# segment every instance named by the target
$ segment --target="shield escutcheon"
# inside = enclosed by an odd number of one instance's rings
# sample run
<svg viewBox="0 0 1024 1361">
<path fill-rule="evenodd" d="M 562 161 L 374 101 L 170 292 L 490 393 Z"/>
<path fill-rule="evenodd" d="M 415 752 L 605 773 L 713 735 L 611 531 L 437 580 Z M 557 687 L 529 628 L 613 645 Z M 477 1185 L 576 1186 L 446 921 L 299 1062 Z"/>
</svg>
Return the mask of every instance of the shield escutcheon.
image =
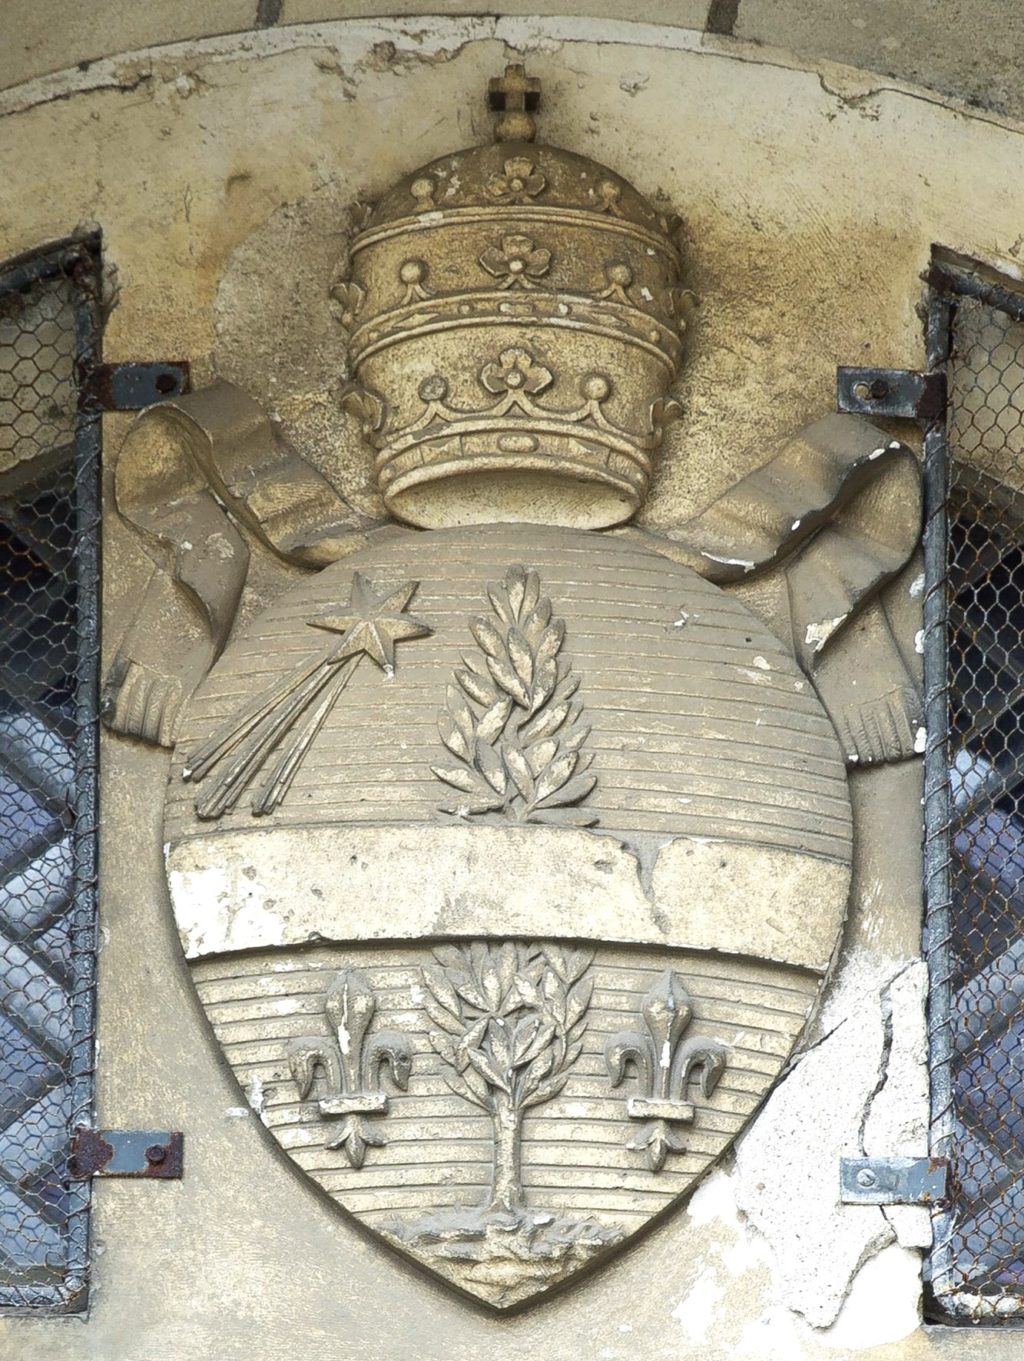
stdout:
<svg viewBox="0 0 1024 1361">
<path fill-rule="evenodd" d="M 851 818 L 843 760 L 830 721 L 784 646 L 739 602 L 688 569 L 611 535 L 523 525 L 481 525 L 429 532 L 386 528 L 363 549 L 286 592 L 232 643 L 192 701 L 177 746 L 166 808 L 167 869 L 176 921 L 197 992 L 224 1054 L 278 1146 L 333 1200 L 373 1232 L 455 1287 L 497 1308 L 510 1308 L 561 1285 L 678 1204 L 745 1126 L 782 1068 L 819 995 L 844 918 L 850 876 Z"/>
</svg>

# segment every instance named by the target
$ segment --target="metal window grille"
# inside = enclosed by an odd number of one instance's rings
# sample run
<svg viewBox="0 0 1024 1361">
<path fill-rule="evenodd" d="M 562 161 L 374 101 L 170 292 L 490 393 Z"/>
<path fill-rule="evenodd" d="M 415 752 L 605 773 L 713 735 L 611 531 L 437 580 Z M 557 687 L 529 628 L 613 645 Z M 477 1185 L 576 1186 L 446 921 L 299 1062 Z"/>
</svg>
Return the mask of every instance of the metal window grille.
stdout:
<svg viewBox="0 0 1024 1361">
<path fill-rule="evenodd" d="M 924 656 L 928 712 L 925 806 L 927 901 L 925 942 L 931 976 L 930 1033 L 932 1064 L 933 1153 L 949 1159 L 948 1200 L 936 1213 L 929 1276 L 930 1313 L 938 1320 L 1024 1318 L 1024 729 L 1024 297 L 976 271 L 940 266 L 932 270 L 929 315 L 929 362 L 948 374 L 948 411 L 926 431 L 926 562 Z"/>
<path fill-rule="evenodd" d="M 90 240 L 56 246 L 0 269 L 0 891 L 0 1309 L 72 1310 L 84 1307 L 88 1252 L 89 1181 L 69 1177 L 70 1146 L 75 1126 L 92 1124 L 93 1002 L 95 945 L 100 418 L 80 400 L 83 382 L 98 357 L 98 242 Z"/>
</svg>

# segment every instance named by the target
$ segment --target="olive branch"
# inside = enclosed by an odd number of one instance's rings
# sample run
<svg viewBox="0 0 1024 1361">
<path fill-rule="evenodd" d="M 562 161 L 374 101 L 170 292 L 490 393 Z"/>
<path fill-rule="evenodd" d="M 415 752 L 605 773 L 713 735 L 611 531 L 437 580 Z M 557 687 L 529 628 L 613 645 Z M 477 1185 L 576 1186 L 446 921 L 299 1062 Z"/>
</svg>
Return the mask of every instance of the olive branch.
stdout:
<svg viewBox="0 0 1024 1361">
<path fill-rule="evenodd" d="M 446 707 L 439 713 L 438 728 L 442 741 L 457 765 L 431 766 L 434 775 L 468 797 L 441 808 L 454 816 L 498 814 L 513 822 L 565 824 L 584 827 L 596 824 L 597 816 L 571 807 L 586 798 L 596 785 L 596 777 L 586 773 L 594 758 L 581 750 L 591 729 L 581 723 L 582 705 L 572 699 L 580 683 L 561 651 L 565 634 L 565 621 L 552 617 L 552 600 L 540 594 L 539 574 L 516 565 L 509 568 L 502 583 L 488 585 L 488 594 L 497 624 L 489 617 L 472 618 L 469 626 L 483 656 L 467 655 L 446 692 Z"/>
<path fill-rule="evenodd" d="M 513 1211 L 522 1206 L 523 1193 L 519 1165 L 523 1113 L 559 1095 L 581 1053 L 593 983 L 583 978 L 592 960 L 592 952 L 509 942 L 492 946 L 478 941 L 467 947 L 444 946 L 434 950 L 437 964 L 423 967 L 424 1008 L 433 1023 L 428 1039 L 444 1065 L 442 1075 L 448 1088 L 489 1113 L 492 1120 L 495 1158 L 489 1210 Z"/>
</svg>

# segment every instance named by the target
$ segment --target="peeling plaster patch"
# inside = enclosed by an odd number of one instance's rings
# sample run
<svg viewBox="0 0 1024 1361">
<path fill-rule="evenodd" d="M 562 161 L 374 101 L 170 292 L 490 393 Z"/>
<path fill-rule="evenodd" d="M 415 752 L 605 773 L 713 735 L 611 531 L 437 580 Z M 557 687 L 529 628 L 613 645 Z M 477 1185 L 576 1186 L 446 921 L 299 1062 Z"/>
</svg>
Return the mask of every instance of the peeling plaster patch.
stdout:
<svg viewBox="0 0 1024 1361">
<path fill-rule="evenodd" d="M 829 620 L 824 620 L 818 623 L 809 624 L 806 629 L 805 638 L 805 644 L 809 646 L 813 645 L 816 653 L 821 651 L 829 639 L 844 622 L 847 617 L 845 614 Z"/>
<path fill-rule="evenodd" d="M 924 649 L 924 628 L 916 632 L 914 641 L 915 651 L 918 655 L 923 655 Z"/>
<path fill-rule="evenodd" d="M 865 1155 L 925 1156 L 928 1152 L 929 1088 L 926 1016 L 927 966 L 921 959 L 905 967 L 882 992 L 883 1005 L 888 1007 L 890 1042 L 884 1080 L 872 1099 L 863 1125 L 863 1144 Z M 928 1209 L 918 1206 L 892 1206 L 882 1211 L 895 1231 L 897 1241 L 903 1248 L 928 1248 L 931 1244 L 931 1219 Z"/>
<path fill-rule="evenodd" d="M 909 588 L 910 597 L 916 599 L 920 597 L 923 593 L 925 585 L 925 574 L 922 572 L 914 579 Z"/>
<path fill-rule="evenodd" d="M 922 970 L 921 962 L 887 963 L 863 950 L 849 957 L 831 1000 L 824 1037 L 800 1057 L 776 1089 L 755 1124 L 744 1133 L 737 1144 L 735 1186 L 737 1208 L 764 1237 L 773 1262 L 777 1300 L 821 1330 L 834 1324 L 861 1266 L 894 1241 L 896 1228 L 880 1207 L 840 1205 L 838 1198 L 839 1157 L 863 1155 L 865 1139 L 887 1141 L 887 1152 L 902 1153 L 888 1141 L 901 1137 L 893 1121 L 926 1117 L 927 1104 L 921 1094 L 918 1055 L 921 1024 L 912 999 Z M 905 1319 L 907 1312 L 900 1300 L 916 1311 L 920 1280 L 916 1274 L 909 1285 L 905 1274 L 897 1277 L 892 1304 L 893 1318 Z"/>
<path fill-rule="evenodd" d="M 223 943 L 220 948 L 233 948 L 232 937 L 242 940 L 257 938 L 269 945 L 282 944 L 284 937 L 284 923 L 280 914 L 273 910 L 273 900 L 267 899 L 260 885 L 254 881 L 240 900 L 234 877 L 215 865 L 204 869 L 185 871 L 171 871 L 168 877 L 172 899 L 190 903 L 190 926 L 180 933 L 186 954 L 202 953 L 207 935 Z"/>
<path fill-rule="evenodd" d="M 927 731 L 925 727 L 920 726 L 916 729 L 914 743 L 914 749 L 915 753 L 924 753 L 927 745 Z"/>
<path fill-rule="evenodd" d="M 716 1319 L 717 1306 L 725 1294 L 725 1289 L 718 1281 L 718 1275 L 714 1267 L 707 1267 L 701 1272 L 693 1286 L 671 1312 L 672 1318 L 678 1322 L 690 1342 L 698 1343 L 705 1341 Z"/>
<path fill-rule="evenodd" d="M 820 1336 L 829 1346 L 857 1351 L 895 1342 L 916 1331 L 920 1324 L 920 1253 L 891 1243 L 863 1264 L 852 1283 L 849 1293 L 836 1322 Z"/>
<path fill-rule="evenodd" d="M 265 1091 L 263 1081 L 259 1074 L 254 1074 L 245 1088 L 246 1099 L 249 1107 L 257 1115 L 262 1116 L 265 1102 Z"/>
</svg>

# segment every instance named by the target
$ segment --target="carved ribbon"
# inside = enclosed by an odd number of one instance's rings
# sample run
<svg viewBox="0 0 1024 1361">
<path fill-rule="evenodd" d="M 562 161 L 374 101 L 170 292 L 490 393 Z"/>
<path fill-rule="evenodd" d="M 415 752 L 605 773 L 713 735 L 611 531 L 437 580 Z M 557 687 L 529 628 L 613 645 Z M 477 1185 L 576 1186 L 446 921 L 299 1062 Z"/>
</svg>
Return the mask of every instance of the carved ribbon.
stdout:
<svg viewBox="0 0 1024 1361">
<path fill-rule="evenodd" d="M 171 746 L 182 705 L 219 655 L 231 627 L 248 568 L 249 550 L 238 526 L 245 528 L 283 561 L 315 570 L 363 546 L 368 523 L 347 505 L 329 483 L 276 435 L 261 406 L 232 384 L 220 381 L 207 389 L 150 408 L 137 419 L 121 450 L 115 472 L 115 495 L 120 514 L 135 528 L 154 565 L 139 608 L 116 655 L 105 684 L 101 710 L 107 724 L 116 731 Z"/>
<path fill-rule="evenodd" d="M 809 426 L 785 443 L 777 454 L 677 530 L 657 531 L 657 550 L 738 594 L 793 651 L 804 672 L 811 677 L 841 739 L 848 762 L 865 764 L 902 759 L 913 754 L 922 712 L 919 682 L 912 676 L 877 597 L 882 587 L 906 565 L 918 545 L 921 519 L 921 491 L 918 464 L 911 450 L 859 417 L 831 415 Z"/>
</svg>

